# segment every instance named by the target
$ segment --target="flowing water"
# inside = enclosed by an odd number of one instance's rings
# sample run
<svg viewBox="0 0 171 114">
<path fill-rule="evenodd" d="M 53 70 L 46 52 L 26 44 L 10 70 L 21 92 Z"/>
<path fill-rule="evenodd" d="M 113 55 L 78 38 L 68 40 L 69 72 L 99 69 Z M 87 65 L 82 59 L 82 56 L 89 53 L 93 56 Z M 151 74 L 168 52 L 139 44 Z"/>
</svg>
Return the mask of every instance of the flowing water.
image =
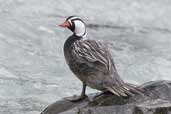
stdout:
<svg viewBox="0 0 171 114">
<path fill-rule="evenodd" d="M 72 33 L 68 30 L 59 28 L 57 25 L 64 21 L 67 16 L 73 15 L 77 15 L 83 18 L 87 24 L 89 37 L 106 42 L 110 42 L 111 51 L 119 73 L 124 80 L 131 83 L 138 84 L 154 80 L 159 80 L 163 79 L 168 80 L 171 78 L 171 18 L 171 1 L 169 0 L 118 0 L 110 0 L 106 1 L 102 0 L 35 0 L 0 0 L 0 114 L 38 114 L 48 105 L 63 97 L 70 96 L 74 94 L 79 94 L 81 90 L 81 83 L 71 72 L 65 62 L 63 54 L 63 45 L 66 38 Z M 95 92 L 90 88 L 88 92 Z"/>
</svg>

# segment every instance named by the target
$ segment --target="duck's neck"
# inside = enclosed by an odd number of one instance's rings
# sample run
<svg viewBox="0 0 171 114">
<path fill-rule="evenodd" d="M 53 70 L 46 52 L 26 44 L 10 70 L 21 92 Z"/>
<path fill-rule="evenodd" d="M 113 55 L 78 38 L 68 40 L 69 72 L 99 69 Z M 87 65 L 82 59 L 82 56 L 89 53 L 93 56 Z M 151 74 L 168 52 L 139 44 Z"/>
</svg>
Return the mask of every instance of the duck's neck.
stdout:
<svg viewBox="0 0 171 114">
<path fill-rule="evenodd" d="M 86 30 L 82 31 L 77 32 L 79 31 L 75 32 L 74 32 L 73 36 L 84 38 L 86 38 L 87 34 Z"/>
</svg>

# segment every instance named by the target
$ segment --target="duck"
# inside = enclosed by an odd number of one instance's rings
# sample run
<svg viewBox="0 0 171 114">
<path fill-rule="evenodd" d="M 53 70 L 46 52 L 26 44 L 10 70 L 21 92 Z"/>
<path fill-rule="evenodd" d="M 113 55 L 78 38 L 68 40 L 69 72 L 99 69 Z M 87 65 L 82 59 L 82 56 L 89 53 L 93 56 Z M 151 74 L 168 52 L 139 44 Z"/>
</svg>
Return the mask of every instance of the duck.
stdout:
<svg viewBox="0 0 171 114">
<path fill-rule="evenodd" d="M 139 87 L 132 84 L 126 83 L 123 81 L 119 75 L 115 66 L 113 58 L 109 50 L 108 46 L 106 46 L 103 42 L 95 40 L 95 38 L 91 39 L 87 38 L 87 34 L 86 25 L 85 23 L 80 17 L 76 16 L 69 16 L 63 23 L 59 25 L 60 27 L 69 29 L 73 34 L 67 38 L 66 42 L 65 40 L 63 51 L 64 51 L 64 55 L 66 62 L 73 73 L 82 83 L 82 90 L 81 95 L 70 99 L 68 100 L 73 101 L 79 101 L 84 99 L 87 97 L 86 92 L 86 88 L 87 86 L 94 89 L 104 92 L 109 92 L 119 97 L 122 97 L 133 96 L 134 94 L 141 93 L 141 91 Z"/>
</svg>

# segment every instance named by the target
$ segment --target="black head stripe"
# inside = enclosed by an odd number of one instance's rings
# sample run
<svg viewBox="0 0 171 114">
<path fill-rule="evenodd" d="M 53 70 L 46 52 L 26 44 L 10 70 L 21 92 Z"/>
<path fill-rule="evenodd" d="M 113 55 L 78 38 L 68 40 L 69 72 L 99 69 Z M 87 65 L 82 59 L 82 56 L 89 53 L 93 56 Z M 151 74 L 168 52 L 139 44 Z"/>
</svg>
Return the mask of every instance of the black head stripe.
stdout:
<svg viewBox="0 0 171 114">
<path fill-rule="evenodd" d="M 70 16 L 65 20 L 69 20 L 73 18 L 74 18 L 74 17 L 79 19 L 78 16 Z"/>
<path fill-rule="evenodd" d="M 82 20 L 77 16 L 69 16 L 66 20 L 70 22 L 73 22 L 70 24 L 74 24 L 72 23 L 76 20 L 78 20 L 84 23 L 85 24 L 83 21 L 84 20 Z"/>
<path fill-rule="evenodd" d="M 75 18 L 70 21 L 73 21 L 78 20 L 82 22 L 84 22 L 82 20 L 78 18 Z"/>
<path fill-rule="evenodd" d="M 73 25 L 68 28 L 72 31 L 76 30 L 75 29 L 75 23 L 71 21 L 72 24 Z"/>
</svg>

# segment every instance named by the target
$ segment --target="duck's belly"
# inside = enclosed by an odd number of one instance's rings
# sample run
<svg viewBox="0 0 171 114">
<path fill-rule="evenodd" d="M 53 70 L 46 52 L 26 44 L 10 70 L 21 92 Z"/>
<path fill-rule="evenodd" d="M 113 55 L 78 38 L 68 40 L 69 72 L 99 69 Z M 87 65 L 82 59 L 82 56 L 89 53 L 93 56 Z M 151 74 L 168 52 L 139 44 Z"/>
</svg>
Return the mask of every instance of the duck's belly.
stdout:
<svg viewBox="0 0 171 114">
<path fill-rule="evenodd" d="M 104 88 L 104 84 L 103 79 L 99 79 L 98 76 L 94 75 L 90 75 L 90 77 L 89 75 L 86 81 L 87 86 L 92 87 L 90 88 L 96 89 L 102 91 L 103 91 L 107 88 Z"/>
<path fill-rule="evenodd" d="M 71 70 L 72 70 L 72 71 L 76 76 L 79 79 L 83 82 L 87 84 L 86 85 L 94 89 L 101 90 L 101 91 L 105 90 L 104 85 L 104 83 L 105 75 L 101 72 L 91 67 L 90 67 L 83 63 L 82 64 L 78 63 L 74 63 L 76 64 L 71 64 L 69 65 Z"/>
</svg>

